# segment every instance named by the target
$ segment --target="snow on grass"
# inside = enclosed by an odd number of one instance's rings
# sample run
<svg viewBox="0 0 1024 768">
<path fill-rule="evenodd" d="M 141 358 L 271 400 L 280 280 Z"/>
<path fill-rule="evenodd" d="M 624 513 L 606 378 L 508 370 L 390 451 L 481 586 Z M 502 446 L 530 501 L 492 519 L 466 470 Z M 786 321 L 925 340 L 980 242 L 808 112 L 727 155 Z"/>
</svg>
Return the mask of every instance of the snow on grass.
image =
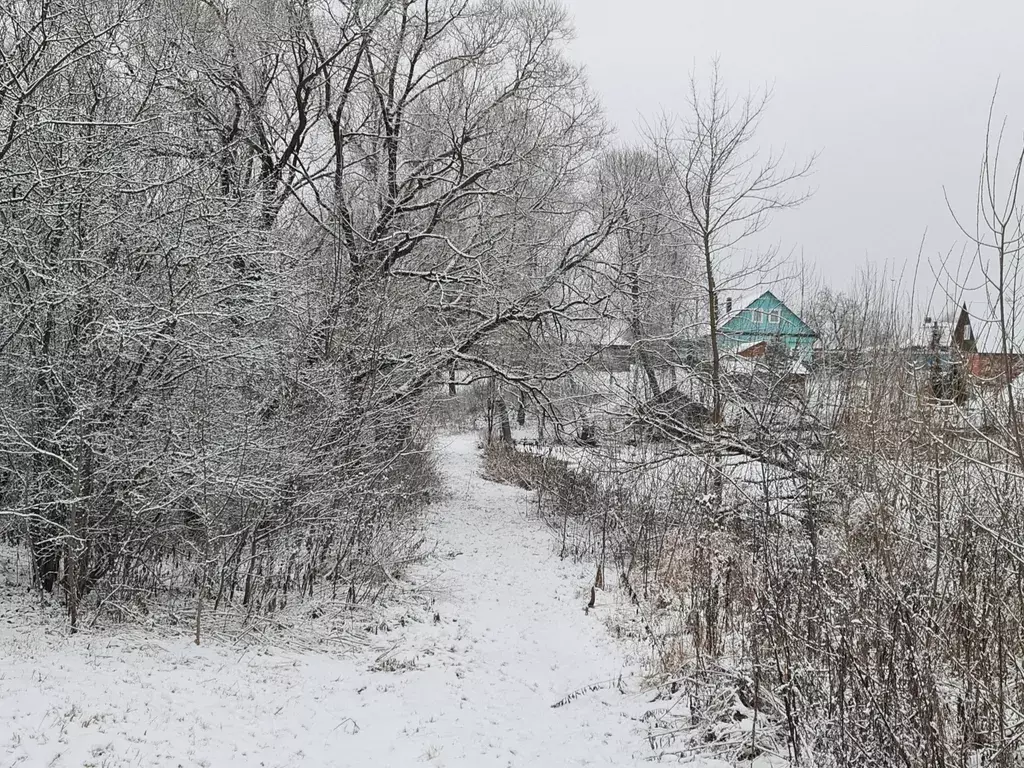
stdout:
<svg viewBox="0 0 1024 768">
<path fill-rule="evenodd" d="M 598 617 L 584 612 L 593 575 L 591 567 L 559 560 L 544 525 L 530 517 L 527 492 L 481 480 L 475 438 L 461 435 L 439 446 L 450 492 L 447 500 L 432 507 L 426 526 L 435 553 L 409 572 L 420 606 L 397 615 L 392 630 L 374 636 L 366 649 L 344 656 L 218 642 L 196 648 L 188 637 L 106 627 L 67 636 L 55 608 L 43 609 L 7 571 L 0 576 L 0 766 L 190 767 L 195 766 L 431 766 L 500 767 L 639 766 L 650 756 L 640 718 L 650 705 L 641 685 L 642 668 L 626 647 L 612 638 Z"/>
</svg>

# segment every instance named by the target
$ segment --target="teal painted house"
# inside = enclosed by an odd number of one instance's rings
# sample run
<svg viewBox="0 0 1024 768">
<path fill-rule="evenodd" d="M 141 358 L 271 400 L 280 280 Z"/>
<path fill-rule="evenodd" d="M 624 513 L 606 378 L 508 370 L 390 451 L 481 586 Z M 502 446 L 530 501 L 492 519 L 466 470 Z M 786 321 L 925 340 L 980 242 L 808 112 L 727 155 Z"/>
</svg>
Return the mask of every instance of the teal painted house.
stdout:
<svg viewBox="0 0 1024 768">
<path fill-rule="evenodd" d="M 801 357 L 809 357 L 817 336 L 811 328 L 783 302 L 770 291 L 764 291 L 744 299 L 736 301 L 727 298 L 721 308 L 723 315 L 719 327 L 720 343 L 726 351 L 738 352 L 761 343 L 776 343 L 784 345 L 793 353 Z"/>
</svg>

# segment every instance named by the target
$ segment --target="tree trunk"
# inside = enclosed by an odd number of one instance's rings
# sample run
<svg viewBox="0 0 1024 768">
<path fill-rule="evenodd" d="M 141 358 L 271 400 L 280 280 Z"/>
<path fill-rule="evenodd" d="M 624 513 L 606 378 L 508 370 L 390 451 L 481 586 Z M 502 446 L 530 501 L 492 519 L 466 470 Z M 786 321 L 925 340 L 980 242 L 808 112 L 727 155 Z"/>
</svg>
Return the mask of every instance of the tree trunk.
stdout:
<svg viewBox="0 0 1024 768">
<path fill-rule="evenodd" d="M 499 394 L 496 398 L 496 405 L 500 422 L 500 436 L 502 441 L 511 445 L 513 441 L 508 408 L 504 397 Z"/>
<path fill-rule="evenodd" d="M 705 264 L 709 302 L 709 322 L 711 353 L 711 375 L 713 406 L 712 411 L 712 424 L 716 426 L 720 425 L 723 419 L 723 404 L 721 380 L 720 352 L 718 341 L 718 331 L 719 321 L 717 287 L 715 277 L 710 237 L 706 233 L 702 242 Z"/>
</svg>

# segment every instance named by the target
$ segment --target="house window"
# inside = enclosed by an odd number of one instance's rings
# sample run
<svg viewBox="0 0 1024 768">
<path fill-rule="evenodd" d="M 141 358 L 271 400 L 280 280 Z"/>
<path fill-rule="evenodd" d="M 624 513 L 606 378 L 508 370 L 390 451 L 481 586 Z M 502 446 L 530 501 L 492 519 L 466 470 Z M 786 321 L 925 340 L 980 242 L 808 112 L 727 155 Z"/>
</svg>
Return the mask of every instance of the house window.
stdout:
<svg viewBox="0 0 1024 768">
<path fill-rule="evenodd" d="M 771 324 L 779 324 L 781 321 L 781 311 L 777 309 L 768 312 L 768 322 Z"/>
<path fill-rule="evenodd" d="M 752 324 L 762 324 L 766 321 L 764 320 L 765 313 L 761 310 L 755 309 L 750 312 L 751 320 Z"/>
</svg>

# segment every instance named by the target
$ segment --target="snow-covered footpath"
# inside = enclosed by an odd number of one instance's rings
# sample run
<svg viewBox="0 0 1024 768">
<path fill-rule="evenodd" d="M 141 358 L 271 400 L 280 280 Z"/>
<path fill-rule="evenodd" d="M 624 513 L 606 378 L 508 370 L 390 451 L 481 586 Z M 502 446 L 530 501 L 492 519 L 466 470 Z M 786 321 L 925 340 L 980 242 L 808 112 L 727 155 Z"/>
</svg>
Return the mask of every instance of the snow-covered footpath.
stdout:
<svg viewBox="0 0 1024 768">
<path fill-rule="evenodd" d="M 528 514 L 527 493 L 480 479 L 478 452 L 472 435 L 444 440 L 438 449 L 450 494 L 430 511 L 426 534 L 436 545 L 433 555 L 409 574 L 418 592 L 434 600 L 424 618 L 377 638 L 378 646 L 346 657 L 205 645 L 136 630 L 67 636 L 0 601 L 0 767 L 17 766 L 417 766 L 632 766 L 646 764 L 647 750 L 639 717 L 649 705 L 635 690 L 639 669 L 598 618 L 584 613 L 592 569 L 558 560 L 548 531 Z M 553 708 L 567 694 L 592 685 L 603 686 Z"/>
</svg>

